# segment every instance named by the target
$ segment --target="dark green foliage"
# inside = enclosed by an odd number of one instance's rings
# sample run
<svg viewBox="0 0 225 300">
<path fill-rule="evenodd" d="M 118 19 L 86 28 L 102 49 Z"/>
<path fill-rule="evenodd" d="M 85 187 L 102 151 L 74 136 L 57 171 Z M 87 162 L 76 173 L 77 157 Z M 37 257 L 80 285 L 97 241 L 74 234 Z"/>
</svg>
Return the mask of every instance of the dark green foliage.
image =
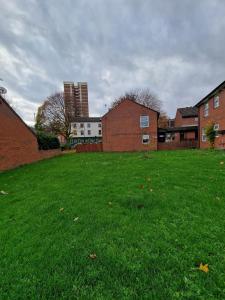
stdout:
<svg viewBox="0 0 225 300">
<path fill-rule="evenodd" d="M 0 214 L 0 299 L 41 299 L 97 299 L 101 300 L 116 299 L 154 299 L 158 300 L 173 299 L 224 299 L 225 291 L 225 257 L 224 253 L 225 237 L 225 164 L 220 163 L 225 160 L 225 153 L 221 151 L 205 151 L 192 150 L 188 151 L 151 152 L 148 159 L 141 153 L 114 154 L 110 153 L 92 153 L 70 154 L 36 163 L 0 174 L 0 189 L 8 193 L 0 196 L 1 207 Z M 201 262 L 209 265 L 209 272 L 205 273 L 197 270 Z M 96 259 L 90 259 L 89 254 L 97 254 Z"/>
<path fill-rule="evenodd" d="M 41 150 L 43 150 L 56 149 L 60 147 L 60 144 L 58 138 L 55 136 L 54 135 L 43 132 L 37 132 L 37 139 L 40 151 Z"/>
<path fill-rule="evenodd" d="M 205 131 L 206 137 L 210 144 L 210 147 L 213 148 L 214 148 L 216 135 L 216 132 L 214 128 L 214 123 L 210 123 L 205 129 Z"/>
</svg>

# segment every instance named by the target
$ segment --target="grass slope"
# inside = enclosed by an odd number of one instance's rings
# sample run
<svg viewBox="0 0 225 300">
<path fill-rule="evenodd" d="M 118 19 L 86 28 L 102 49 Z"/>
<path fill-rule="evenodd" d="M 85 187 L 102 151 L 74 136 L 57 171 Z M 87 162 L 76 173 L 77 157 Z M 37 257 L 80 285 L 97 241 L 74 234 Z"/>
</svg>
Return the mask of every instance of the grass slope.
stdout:
<svg viewBox="0 0 225 300">
<path fill-rule="evenodd" d="M 225 166 L 219 162 L 225 161 L 225 152 L 197 151 L 185 151 L 121 154 L 88 153 L 67 155 L 26 166 L 0 174 L 0 190 L 6 191 L 9 195 L 0 195 L 0 299 L 166 299 L 225 299 Z M 198 269 L 200 262 L 209 264 L 209 273 L 204 273 Z M 94 253 L 98 256 L 92 260 L 89 255 Z"/>
</svg>

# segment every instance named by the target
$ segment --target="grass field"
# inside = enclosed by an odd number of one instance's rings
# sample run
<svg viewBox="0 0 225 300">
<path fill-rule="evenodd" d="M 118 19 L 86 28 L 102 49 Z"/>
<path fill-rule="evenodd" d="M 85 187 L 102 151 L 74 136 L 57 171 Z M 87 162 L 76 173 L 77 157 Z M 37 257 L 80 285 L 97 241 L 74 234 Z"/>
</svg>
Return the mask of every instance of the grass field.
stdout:
<svg viewBox="0 0 225 300">
<path fill-rule="evenodd" d="M 225 299 L 225 152 L 201 151 L 185 151 L 120 154 L 87 153 L 81 154 L 70 154 L 37 163 L 0 174 L 0 189 L 8 194 L 0 194 L 0 299 L 161 299 Z M 201 263 L 209 265 L 209 270 L 206 274 L 198 268 Z"/>
</svg>

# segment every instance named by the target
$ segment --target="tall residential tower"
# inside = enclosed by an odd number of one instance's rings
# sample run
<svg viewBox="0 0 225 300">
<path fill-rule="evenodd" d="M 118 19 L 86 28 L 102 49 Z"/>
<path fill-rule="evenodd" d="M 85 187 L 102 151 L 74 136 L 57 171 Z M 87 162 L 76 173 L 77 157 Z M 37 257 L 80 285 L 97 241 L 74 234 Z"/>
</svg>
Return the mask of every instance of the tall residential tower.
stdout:
<svg viewBox="0 0 225 300">
<path fill-rule="evenodd" d="M 88 98 L 88 87 L 87 82 L 80 82 L 76 83 L 72 82 L 64 82 L 64 96 L 65 108 L 66 112 L 70 119 L 70 121 L 75 121 L 73 120 L 77 117 L 89 117 Z"/>
</svg>

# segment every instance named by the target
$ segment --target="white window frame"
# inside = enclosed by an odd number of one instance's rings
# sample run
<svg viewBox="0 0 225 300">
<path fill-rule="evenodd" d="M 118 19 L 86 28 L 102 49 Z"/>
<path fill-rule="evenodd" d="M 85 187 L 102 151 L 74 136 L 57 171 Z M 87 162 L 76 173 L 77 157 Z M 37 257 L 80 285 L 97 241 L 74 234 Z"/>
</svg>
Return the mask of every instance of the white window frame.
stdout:
<svg viewBox="0 0 225 300">
<path fill-rule="evenodd" d="M 143 115 L 141 116 L 140 117 L 140 128 L 148 128 L 149 127 L 150 119 L 149 121 L 149 116 L 147 115 Z"/>
<path fill-rule="evenodd" d="M 91 131 L 92 130 L 88 129 L 88 132 L 87 132 L 89 136 L 91 135 Z"/>
<path fill-rule="evenodd" d="M 87 123 L 87 128 L 91 128 L 91 124 L 89 123 Z"/>
<path fill-rule="evenodd" d="M 209 103 L 208 102 L 204 104 L 204 117 L 210 116 L 209 115 Z"/>
<path fill-rule="evenodd" d="M 219 95 L 215 95 L 217 96 L 214 96 L 213 101 L 214 108 L 218 108 L 220 105 L 220 100 L 219 102 L 220 98 L 219 100 Z"/>
<path fill-rule="evenodd" d="M 205 130 L 205 128 L 202 128 L 202 142 L 206 142 L 207 140 Z"/>
<path fill-rule="evenodd" d="M 150 135 L 148 134 L 143 134 L 142 137 L 142 144 L 146 145 L 150 143 Z"/>
<path fill-rule="evenodd" d="M 216 132 L 216 137 L 219 137 L 218 130 L 219 132 L 219 124 L 214 124 L 214 129 Z"/>
</svg>

